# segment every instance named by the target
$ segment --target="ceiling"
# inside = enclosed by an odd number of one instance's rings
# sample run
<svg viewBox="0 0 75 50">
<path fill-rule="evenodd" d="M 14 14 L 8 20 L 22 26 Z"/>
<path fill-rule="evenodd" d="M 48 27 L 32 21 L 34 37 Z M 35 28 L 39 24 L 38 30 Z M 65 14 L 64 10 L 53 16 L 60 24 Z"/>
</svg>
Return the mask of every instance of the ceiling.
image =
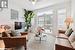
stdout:
<svg viewBox="0 0 75 50">
<path fill-rule="evenodd" d="M 31 10 L 33 10 L 42 8 L 47 7 L 51 5 L 61 3 L 69 0 L 38 0 L 36 4 L 34 5 L 28 0 L 14 0 L 15 2 L 16 3 L 24 8 Z"/>
</svg>

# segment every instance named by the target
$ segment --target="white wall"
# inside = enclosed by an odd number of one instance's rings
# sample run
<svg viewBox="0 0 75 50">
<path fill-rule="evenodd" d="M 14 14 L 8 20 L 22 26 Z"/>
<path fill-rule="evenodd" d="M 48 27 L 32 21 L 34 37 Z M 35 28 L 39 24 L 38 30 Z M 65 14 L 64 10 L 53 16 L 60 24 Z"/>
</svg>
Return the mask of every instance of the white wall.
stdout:
<svg viewBox="0 0 75 50">
<path fill-rule="evenodd" d="M 15 21 L 23 21 L 23 17 L 22 19 L 23 15 L 23 11 L 22 7 L 18 5 L 18 4 L 13 1 L 15 0 L 8 0 L 8 8 L 4 9 L 1 11 L 0 12 L 0 25 L 5 24 L 7 24 L 11 26 L 13 30 L 14 22 Z M 17 20 L 11 20 L 11 9 L 17 10 L 19 13 L 18 17 L 20 18 Z"/>
<path fill-rule="evenodd" d="M 73 22 L 74 20 L 73 24 L 73 28 L 75 31 L 75 0 L 70 0 L 72 1 L 71 8 L 71 15 L 73 18 Z"/>
</svg>

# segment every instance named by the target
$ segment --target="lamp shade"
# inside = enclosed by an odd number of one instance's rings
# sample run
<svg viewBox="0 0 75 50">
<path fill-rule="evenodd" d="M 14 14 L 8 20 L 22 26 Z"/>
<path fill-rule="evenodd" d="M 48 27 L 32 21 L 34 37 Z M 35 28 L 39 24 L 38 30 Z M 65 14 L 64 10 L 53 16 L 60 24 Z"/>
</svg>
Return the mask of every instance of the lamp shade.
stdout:
<svg viewBox="0 0 75 50">
<path fill-rule="evenodd" d="M 68 17 L 65 19 L 65 23 L 73 23 L 73 21 L 72 17 Z"/>
<path fill-rule="evenodd" d="M 73 22 L 73 21 L 72 17 L 67 17 L 65 20 L 66 26 L 67 24 L 67 30 Z"/>
<path fill-rule="evenodd" d="M 67 24 L 67 29 L 72 25 L 70 24 L 74 22 L 73 21 L 72 17 L 67 17 L 65 20 L 66 26 Z"/>
</svg>

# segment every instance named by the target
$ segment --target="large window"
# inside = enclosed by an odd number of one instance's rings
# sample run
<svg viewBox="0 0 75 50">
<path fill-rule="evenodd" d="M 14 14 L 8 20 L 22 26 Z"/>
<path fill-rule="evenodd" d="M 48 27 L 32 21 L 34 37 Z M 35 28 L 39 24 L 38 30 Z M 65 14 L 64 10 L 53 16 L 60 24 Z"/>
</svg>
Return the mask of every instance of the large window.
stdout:
<svg viewBox="0 0 75 50">
<path fill-rule="evenodd" d="M 66 9 L 59 9 L 57 13 L 58 17 L 58 27 L 62 28 L 63 26 L 64 28 L 65 23 L 64 22 L 66 18 Z"/>
<path fill-rule="evenodd" d="M 42 16 L 38 16 L 38 26 L 42 26 L 40 27 L 44 26 L 44 15 Z"/>
<path fill-rule="evenodd" d="M 37 19 L 38 24 L 37 25 L 45 28 L 46 29 L 51 31 L 52 29 L 52 14 L 44 14 L 40 16 L 38 16 L 38 21 Z"/>
</svg>

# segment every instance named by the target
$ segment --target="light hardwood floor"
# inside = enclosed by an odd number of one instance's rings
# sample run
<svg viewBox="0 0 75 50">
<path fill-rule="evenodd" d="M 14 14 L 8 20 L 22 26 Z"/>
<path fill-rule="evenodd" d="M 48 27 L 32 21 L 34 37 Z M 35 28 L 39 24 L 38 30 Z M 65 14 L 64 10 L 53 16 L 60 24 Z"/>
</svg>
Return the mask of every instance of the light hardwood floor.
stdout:
<svg viewBox="0 0 75 50">
<path fill-rule="evenodd" d="M 54 47 L 55 43 L 55 37 L 54 37 L 51 35 L 46 35 L 48 36 L 44 39 L 42 40 L 44 41 L 39 41 L 39 39 L 33 36 L 27 43 L 27 50 L 54 50 L 55 46 Z"/>
</svg>

